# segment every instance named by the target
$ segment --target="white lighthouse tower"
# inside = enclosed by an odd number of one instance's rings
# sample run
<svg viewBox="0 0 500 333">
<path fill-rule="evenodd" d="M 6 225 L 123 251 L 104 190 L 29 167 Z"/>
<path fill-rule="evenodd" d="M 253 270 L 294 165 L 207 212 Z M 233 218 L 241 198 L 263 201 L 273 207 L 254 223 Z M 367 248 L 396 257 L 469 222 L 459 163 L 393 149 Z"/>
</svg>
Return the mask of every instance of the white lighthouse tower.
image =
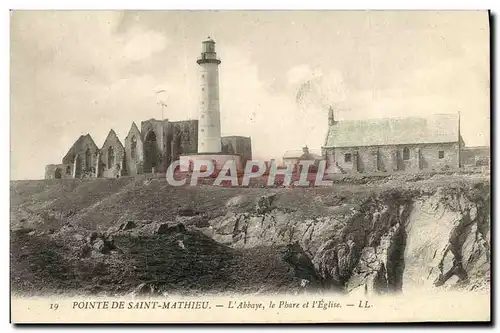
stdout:
<svg viewBox="0 0 500 333">
<path fill-rule="evenodd" d="M 241 156 L 237 154 L 222 151 L 220 114 L 219 97 L 219 76 L 218 69 L 221 62 L 217 57 L 215 49 L 215 43 L 209 36 L 202 44 L 202 51 L 201 56 L 197 59 L 197 63 L 200 67 L 200 99 L 198 129 L 198 150 L 196 154 L 188 154 L 179 156 L 182 171 L 187 171 L 197 160 L 206 161 L 212 161 L 216 170 L 220 170 L 229 160 L 233 161 L 239 171 L 243 168 Z"/>
<path fill-rule="evenodd" d="M 217 57 L 215 49 L 215 43 L 209 36 L 202 44 L 202 51 L 201 56 L 196 60 L 200 68 L 200 105 L 198 131 L 198 153 L 221 153 L 221 131 L 220 116 L 219 93 L 219 75 L 218 68 L 221 61 Z"/>
</svg>

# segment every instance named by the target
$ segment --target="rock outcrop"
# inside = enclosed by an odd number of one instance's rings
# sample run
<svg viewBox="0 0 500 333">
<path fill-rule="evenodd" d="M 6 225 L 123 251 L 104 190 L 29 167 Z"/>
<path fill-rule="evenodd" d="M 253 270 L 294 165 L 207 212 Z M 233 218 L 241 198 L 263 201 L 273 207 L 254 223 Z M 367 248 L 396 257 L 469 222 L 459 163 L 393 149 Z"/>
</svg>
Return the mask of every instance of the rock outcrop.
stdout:
<svg viewBox="0 0 500 333">
<path fill-rule="evenodd" d="M 277 199 L 275 195 L 258 197 L 255 210 L 240 213 L 228 210 L 227 214 L 208 220 L 209 227 L 199 229 L 218 242 L 238 249 L 262 246 L 289 246 L 289 251 L 285 260 L 294 260 L 291 264 L 303 279 L 319 281 L 323 288 L 343 292 L 361 290 L 365 293 L 377 293 L 400 292 L 407 288 L 467 287 L 472 276 L 476 282 L 489 280 L 490 254 L 490 227 L 489 186 L 482 184 L 466 187 L 439 187 L 432 190 L 392 189 L 373 194 L 356 205 L 348 205 L 336 199 L 330 213 L 305 219 L 302 212 L 285 210 L 273 204 Z M 231 205 L 240 198 L 230 200 Z"/>
<path fill-rule="evenodd" d="M 104 233 L 93 232 L 84 239 L 82 239 L 81 254 L 82 257 L 85 257 L 93 255 L 106 254 L 110 254 L 114 250 L 118 250 L 114 243 L 114 239 L 113 239 L 112 235 Z"/>
</svg>

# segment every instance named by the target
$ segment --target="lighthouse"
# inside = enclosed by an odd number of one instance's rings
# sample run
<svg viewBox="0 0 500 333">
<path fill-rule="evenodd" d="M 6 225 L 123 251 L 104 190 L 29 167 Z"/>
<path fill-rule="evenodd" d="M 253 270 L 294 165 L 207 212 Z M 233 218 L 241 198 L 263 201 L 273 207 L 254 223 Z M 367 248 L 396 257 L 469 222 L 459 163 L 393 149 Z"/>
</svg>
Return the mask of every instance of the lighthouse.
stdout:
<svg viewBox="0 0 500 333">
<path fill-rule="evenodd" d="M 209 37 L 202 44 L 202 51 L 196 62 L 199 66 L 200 88 L 199 114 L 198 125 L 198 148 L 197 153 L 183 154 L 179 156 L 181 171 L 188 171 L 198 161 L 204 162 L 208 161 L 212 162 L 216 170 L 221 170 L 228 162 L 232 161 L 238 170 L 243 170 L 247 160 L 251 160 L 251 142 L 249 137 L 231 136 L 221 138 L 221 129 L 219 95 L 219 66 L 221 62 L 216 53 L 214 41 Z"/>
<path fill-rule="evenodd" d="M 221 153 L 221 132 L 220 115 L 219 92 L 219 66 L 221 62 L 218 58 L 215 49 L 215 43 L 209 36 L 202 44 L 202 51 L 201 56 L 197 59 L 197 63 L 200 69 L 199 73 L 200 77 L 200 99 L 199 112 L 198 135 L 198 153 Z"/>
</svg>

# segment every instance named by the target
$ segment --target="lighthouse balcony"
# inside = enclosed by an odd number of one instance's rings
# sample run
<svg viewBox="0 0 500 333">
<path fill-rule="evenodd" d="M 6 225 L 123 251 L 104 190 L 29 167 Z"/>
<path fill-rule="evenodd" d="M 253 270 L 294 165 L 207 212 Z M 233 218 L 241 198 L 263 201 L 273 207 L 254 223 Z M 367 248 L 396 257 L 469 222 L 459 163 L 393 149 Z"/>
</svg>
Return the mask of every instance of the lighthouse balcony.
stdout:
<svg viewBox="0 0 500 333">
<path fill-rule="evenodd" d="M 201 56 L 197 58 L 197 62 L 198 64 L 211 63 L 220 64 L 221 62 L 221 61 L 217 56 L 209 54 L 202 54 Z"/>
</svg>

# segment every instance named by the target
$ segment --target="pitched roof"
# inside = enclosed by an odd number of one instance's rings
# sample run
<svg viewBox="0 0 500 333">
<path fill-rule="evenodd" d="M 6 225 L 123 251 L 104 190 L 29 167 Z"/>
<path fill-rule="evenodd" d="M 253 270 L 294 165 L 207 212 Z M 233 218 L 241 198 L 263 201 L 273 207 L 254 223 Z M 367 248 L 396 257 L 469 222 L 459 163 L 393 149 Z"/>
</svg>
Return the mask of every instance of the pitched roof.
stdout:
<svg viewBox="0 0 500 333">
<path fill-rule="evenodd" d="M 91 134 L 87 134 L 85 135 L 81 135 L 75 142 L 63 158 L 63 163 L 69 163 L 72 159 L 73 161 L 74 157 L 78 151 L 82 150 L 82 147 L 85 143 L 87 139 L 90 145 L 92 145 L 97 151 L 98 147 L 97 146 L 90 135 Z"/>
<path fill-rule="evenodd" d="M 394 118 L 356 120 L 338 121 L 329 127 L 327 136 L 325 142 L 325 147 L 351 147 L 385 145 L 414 144 L 423 143 L 436 143 L 459 142 L 459 114 L 440 114 L 425 118 L 421 117 Z"/>
<path fill-rule="evenodd" d="M 134 135 L 134 134 L 136 135 L 136 139 L 138 139 L 140 140 L 141 131 L 140 131 L 135 122 L 132 122 L 131 128 L 130 129 L 126 137 L 127 140 L 131 134 Z"/>
<path fill-rule="evenodd" d="M 107 142 L 113 140 L 118 143 L 120 148 L 122 149 L 124 148 L 121 142 L 113 129 L 111 129 L 108 134 L 107 138 L 105 140 L 101 149 L 101 150 L 109 143 Z M 112 146 L 112 143 L 111 144 Z"/>
<path fill-rule="evenodd" d="M 284 153 L 283 158 L 284 159 L 297 159 L 301 158 L 304 154 L 303 150 L 289 150 Z M 309 154 L 312 159 L 322 159 L 321 152 L 320 150 L 310 149 L 309 150 Z"/>
</svg>

